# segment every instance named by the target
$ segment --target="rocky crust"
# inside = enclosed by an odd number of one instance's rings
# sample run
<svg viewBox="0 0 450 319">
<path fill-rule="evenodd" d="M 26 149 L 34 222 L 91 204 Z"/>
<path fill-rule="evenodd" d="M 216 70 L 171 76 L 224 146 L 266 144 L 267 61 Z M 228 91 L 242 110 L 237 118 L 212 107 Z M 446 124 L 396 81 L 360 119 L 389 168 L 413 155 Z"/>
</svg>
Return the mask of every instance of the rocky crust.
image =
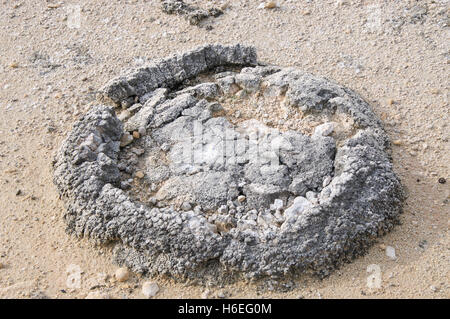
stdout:
<svg viewBox="0 0 450 319">
<path fill-rule="evenodd" d="M 397 223 L 403 197 L 402 187 L 393 170 L 389 152 L 389 141 L 379 121 L 366 102 L 353 92 L 334 83 L 293 68 L 281 68 L 257 63 L 255 48 L 238 45 L 232 46 L 209 45 L 158 61 L 113 80 L 102 89 L 105 99 L 122 108 L 118 117 L 113 106 L 96 105 L 77 122 L 58 152 L 54 162 L 54 181 L 67 207 L 65 218 L 70 232 L 93 239 L 99 243 L 112 243 L 115 247 L 116 260 L 138 272 L 169 275 L 179 279 L 200 279 L 217 281 L 242 276 L 253 279 L 269 276 L 273 278 L 309 271 L 324 276 L 344 262 L 364 253 L 377 237 L 390 230 Z M 240 116 L 234 107 L 252 100 L 257 106 Z M 260 110 L 275 110 L 275 106 L 281 107 L 285 115 L 269 114 L 269 120 Z M 286 125 L 293 117 L 299 120 Z"/>
</svg>

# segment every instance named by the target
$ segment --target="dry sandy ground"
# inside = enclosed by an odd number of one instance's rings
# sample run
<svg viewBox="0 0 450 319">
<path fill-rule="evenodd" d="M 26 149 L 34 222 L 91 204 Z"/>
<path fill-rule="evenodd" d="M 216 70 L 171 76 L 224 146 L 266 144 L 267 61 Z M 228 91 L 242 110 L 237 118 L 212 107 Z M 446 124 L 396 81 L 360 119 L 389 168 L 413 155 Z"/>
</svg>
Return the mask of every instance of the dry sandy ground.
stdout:
<svg viewBox="0 0 450 319">
<path fill-rule="evenodd" d="M 367 255 L 343 267 L 324 280 L 306 277 L 297 279 L 295 289 L 286 292 L 260 289 L 261 283 L 243 283 L 210 289 L 210 298 L 222 293 L 227 297 L 272 298 L 449 298 L 449 199 L 450 189 L 448 77 L 450 65 L 449 0 L 404 1 L 358 0 L 278 1 L 279 7 L 271 10 L 257 9 L 259 1 L 229 1 L 230 6 L 221 17 L 206 21 L 213 29 L 192 26 L 181 17 L 161 13 L 159 0 L 145 1 L 75 0 L 71 1 L 3 0 L 0 4 L 0 165 L 0 297 L 39 298 L 83 298 L 91 291 L 97 291 L 115 298 L 138 298 L 143 296 L 140 288 L 145 279 L 134 276 L 123 284 L 111 279 L 117 266 L 112 263 L 110 251 L 66 234 L 62 216 L 64 209 L 52 182 L 51 165 L 52 156 L 73 123 L 95 100 L 95 92 L 102 84 L 131 66 L 138 66 L 146 58 L 156 58 L 211 42 L 253 44 L 258 50 L 260 60 L 283 66 L 294 66 L 334 80 L 355 90 L 370 102 L 377 114 L 385 121 L 387 131 L 395 143 L 393 153 L 395 168 L 409 194 L 400 226 L 379 241 Z M 161 288 L 157 298 L 199 298 L 206 288 L 176 283 L 168 279 L 154 278 Z M 367 267 L 372 264 L 380 265 L 381 273 L 381 289 L 366 287 Z M 82 269 L 81 288 L 67 288 L 67 266 L 76 264 Z M 67 27 L 73 21 L 68 9 L 72 3 L 81 7 L 81 25 L 77 30 Z M 391 260 L 385 254 L 383 245 L 396 248 L 397 260 Z M 109 276 L 97 289 L 92 282 L 100 272 Z M 440 177 L 448 179 L 445 184 L 437 183 Z M 200 7 L 209 1 L 195 1 Z"/>
</svg>

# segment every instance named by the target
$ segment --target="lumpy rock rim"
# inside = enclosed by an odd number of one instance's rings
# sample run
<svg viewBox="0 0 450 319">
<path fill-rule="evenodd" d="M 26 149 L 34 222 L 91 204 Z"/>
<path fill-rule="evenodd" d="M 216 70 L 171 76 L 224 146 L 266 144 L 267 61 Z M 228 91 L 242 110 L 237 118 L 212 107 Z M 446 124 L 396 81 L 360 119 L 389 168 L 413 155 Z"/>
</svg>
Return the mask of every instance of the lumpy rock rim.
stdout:
<svg viewBox="0 0 450 319">
<path fill-rule="evenodd" d="M 76 122 L 54 159 L 54 181 L 66 205 L 65 219 L 70 232 L 103 244 L 113 244 L 116 261 L 140 273 L 168 275 L 180 279 L 222 280 L 242 276 L 253 279 L 269 276 L 275 278 L 310 271 L 323 277 L 340 265 L 364 253 L 377 237 L 388 231 L 398 222 L 403 196 L 401 185 L 393 170 L 389 152 L 389 140 L 380 122 L 363 99 L 353 92 L 330 81 L 293 68 L 282 68 L 258 63 L 255 48 L 246 46 L 207 45 L 185 53 L 158 60 L 111 81 L 102 88 L 102 99 L 114 105 L 96 105 Z M 236 105 L 256 105 L 243 115 Z M 275 107 L 284 115 L 275 114 Z"/>
</svg>

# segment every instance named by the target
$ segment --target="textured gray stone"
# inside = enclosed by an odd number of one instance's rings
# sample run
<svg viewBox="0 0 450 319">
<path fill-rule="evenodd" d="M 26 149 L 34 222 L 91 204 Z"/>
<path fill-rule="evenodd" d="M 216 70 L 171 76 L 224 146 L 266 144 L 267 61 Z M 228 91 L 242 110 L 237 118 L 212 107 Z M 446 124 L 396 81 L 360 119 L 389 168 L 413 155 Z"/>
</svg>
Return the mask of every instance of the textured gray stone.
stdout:
<svg viewBox="0 0 450 319">
<path fill-rule="evenodd" d="M 215 17 L 219 16 L 224 13 L 219 8 L 211 7 L 206 9 L 202 9 L 188 4 L 181 0 L 162 0 L 162 9 L 164 13 L 171 14 L 176 14 L 184 17 L 188 20 L 191 25 L 197 25 L 204 20 L 210 17 Z"/>
<path fill-rule="evenodd" d="M 208 45 L 151 64 L 112 81 L 103 88 L 104 95 L 117 104 L 136 97 L 143 105 L 135 115 L 123 123 L 115 115 L 114 108 L 101 105 L 95 106 L 77 122 L 58 152 L 53 163 L 54 181 L 66 205 L 65 219 L 70 232 L 97 242 L 114 244 L 115 259 L 134 271 L 169 275 L 174 277 L 220 281 L 241 275 L 250 278 L 270 276 L 275 278 L 308 270 L 323 276 L 343 263 L 365 252 L 378 236 L 390 230 L 398 221 L 403 197 L 402 187 L 393 170 L 389 154 L 389 140 L 381 125 L 367 103 L 350 90 L 324 79 L 296 69 L 257 65 L 255 49 L 243 46 Z M 253 119 L 234 125 L 224 116 L 212 116 L 211 102 L 204 99 L 226 93 L 220 81 L 233 77 L 233 84 L 261 91 L 264 96 L 285 95 L 287 107 L 308 112 L 340 112 L 351 118 L 357 129 L 347 138 L 337 143 L 327 128 L 310 136 L 294 131 L 280 132 Z M 144 203 L 135 197 L 129 180 L 139 165 L 145 165 L 145 182 L 153 198 Z M 186 87 L 185 80 L 193 79 L 201 73 L 210 72 L 218 67 L 232 67 L 233 72 L 214 77 L 216 83 Z M 145 128 L 146 135 L 119 148 L 124 131 Z M 221 88 L 212 95 L 197 93 L 198 88 Z M 179 198 L 183 204 L 179 209 L 174 203 Z"/>
<path fill-rule="evenodd" d="M 233 65 L 240 66 L 257 65 L 256 50 L 251 47 L 237 45 L 233 46 L 223 46 L 215 44 L 201 47 L 186 54 L 177 55 L 161 60 L 155 62 L 143 67 L 129 71 L 126 75 L 113 79 L 100 90 L 101 94 L 106 98 L 117 104 L 131 97 L 140 97 L 145 95 L 157 88 L 164 87 L 173 87 L 178 85 L 190 77 L 213 68 L 221 66 Z"/>
</svg>

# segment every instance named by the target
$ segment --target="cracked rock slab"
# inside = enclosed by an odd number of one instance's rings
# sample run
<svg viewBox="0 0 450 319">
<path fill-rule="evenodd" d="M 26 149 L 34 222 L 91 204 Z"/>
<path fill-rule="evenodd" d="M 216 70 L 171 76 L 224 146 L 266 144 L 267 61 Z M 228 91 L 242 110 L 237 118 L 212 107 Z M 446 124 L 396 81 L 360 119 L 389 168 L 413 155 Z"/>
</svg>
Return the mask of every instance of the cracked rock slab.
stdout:
<svg viewBox="0 0 450 319">
<path fill-rule="evenodd" d="M 296 69 L 268 66 L 258 62 L 254 47 L 207 45 L 202 47 L 157 61 L 112 80 L 102 88 L 103 99 L 113 105 L 96 105 L 77 122 L 58 152 L 53 163 L 55 183 L 66 205 L 65 219 L 70 232 L 103 243 L 113 243 L 116 260 L 137 272 L 168 275 L 180 279 L 221 281 L 242 276 L 253 279 L 264 277 L 278 278 L 308 271 L 324 276 L 344 262 L 364 253 L 377 237 L 392 229 L 401 213 L 403 194 L 400 182 L 394 172 L 389 152 L 389 140 L 380 122 L 365 101 L 352 91 L 333 82 Z M 136 107 L 129 100 L 140 101 Z"/>
</svg>

